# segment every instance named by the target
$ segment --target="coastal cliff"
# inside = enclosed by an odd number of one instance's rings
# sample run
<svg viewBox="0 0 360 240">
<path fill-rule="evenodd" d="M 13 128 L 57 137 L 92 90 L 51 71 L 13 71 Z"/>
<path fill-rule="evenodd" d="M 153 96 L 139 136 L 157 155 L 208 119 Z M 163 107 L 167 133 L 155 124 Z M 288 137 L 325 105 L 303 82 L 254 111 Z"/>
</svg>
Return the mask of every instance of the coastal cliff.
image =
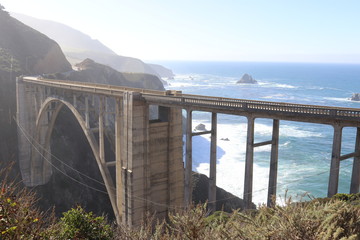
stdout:
<svg viewBox="0 0 360 240">
<path fill-rule="evenodd" d="M 120 72 L 108 66 L 101 64 L 97 63 L 90 59 L 86 59 L 83 61 L 75 65 L 78 70 L 70 73 L 67 79 L 75 81 L 87 82 L 94 83 L 99 83 L 113 85 L 123 86 L 157 90 L 165 90 L 160 80 L 157 76 L 149 74 L 140 73 L 136 73 Z"/>
<path fill-rule="evenodd" d="M 20 22 L 10 16 L 7 12 L 0 8 L 0 100 L 0 160 L 2 163 L 10 161 L 15 161 L 17 158 L 17 148 L 16 125 L 13 118 L 16 114 L 16 96 L 15 83 L 16 77 L 23 74 L 30 75 L 36 75 L 44 73 L 59 72 L 64 72 L 72 70 L 71 66 L 65 57 L 57 43 L 46 36 Z"/>
</svg>

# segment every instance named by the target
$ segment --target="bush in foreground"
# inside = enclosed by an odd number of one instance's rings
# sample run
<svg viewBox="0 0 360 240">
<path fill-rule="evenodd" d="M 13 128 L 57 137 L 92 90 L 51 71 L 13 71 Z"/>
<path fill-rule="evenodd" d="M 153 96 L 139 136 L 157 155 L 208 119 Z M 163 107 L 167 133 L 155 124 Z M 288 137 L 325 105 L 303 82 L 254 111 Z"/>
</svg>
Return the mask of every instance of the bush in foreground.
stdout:
<svg viewBox="0 0 360 240">
<path fill-rule="evenodd" d="M 56 238 L 54 239 L 79 239 L 104 240 L 108 240 L 112 239 L 113 231 L 110 226 L 106 221 L 104 217 L 99 217 L 95 216 L 92 212 L 86 212 L 82 207 L 78 206 L 70 210 L 62 214 L 64 215 L 56 225 L 57 232 L 55 232 Z"/>
<path fill-rule="evenodd" d="M 49 217 L 44 213 L 40 212 L 35 206 L 36 200 L 33 193 L 19 187 L 13 183 L 7 183 L 6 179 L 0 174 L 1 179 L 0 200 L 0 239 L 124 239 L 131 240 L 144 239 L 277 239 L 306 239 L 311 240 L 320 239 L 331 240 L 335 239 L 350 240 L 360 239 L 360 194 L 339 194 L 330 199 L 315 199 L 308 202 L 294 203 L 288 200 L 285 206 L 277 206 L 270 208 L 261 205 L 257 210 L 249 212 L 242 212 L 236 211 L 231 214 L 219 212 L 209 216 L 206 205 L 198 205 L 187 210 L 169 213 L 167 221 L 157 222 L 150 219 L 138 228 L 130 229 L 119 225 L 116 231 L 108 224 L 104 218 L 95 216 L 79 206 L 64 213 L 62 218 L 56 222 L 52 213 Z"/>
<path fill-rule="evenodd" d="M 309 202 L 293 203 L 289 200 L 285 206 L 276 206 L 272 208 L 261 206 L 258 210 L 246 213 L 236 211 L 229 215 L 226 213 L 218 213 L 209 216 L 205 206 L 199 205 L 184 212 L 180 213 L 170 213 L 167 222 L 158 223 L 153 229 L 151 223 L 145 224 L 139 229 L 131 230 L 122 228 L 117 234 L 117 239 L 229 239 L 266 239 L 287 240 L 292 239 L 323 240 L 343 239 L 341 240 L 360 239 L 360 206 L 347 201 L 340 200 L 336 197 L 333 199 L 315 199 Z"/>
</svg>

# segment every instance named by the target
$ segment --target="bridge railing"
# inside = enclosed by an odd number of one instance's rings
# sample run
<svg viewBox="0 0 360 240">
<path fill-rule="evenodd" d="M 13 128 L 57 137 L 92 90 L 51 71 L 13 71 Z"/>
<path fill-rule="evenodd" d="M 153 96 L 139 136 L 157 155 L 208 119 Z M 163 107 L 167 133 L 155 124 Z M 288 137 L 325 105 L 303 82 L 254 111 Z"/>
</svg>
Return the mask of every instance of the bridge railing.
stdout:
<svg viewBox="0 0 360 240">
<path fill-rule="evenodd" d="M 33 77 L 26 77 L 22 79 L 26 82 L 55 87 L 71 89 L 71 90 L 84 91 L 121 97 L 123 93 L 128 91 L 141 93 L 144 98 L 153 103 L 162 103 L 180 105 L 195 106 L 218 109 L 230 109 L 244 111 L 249 111 L 247 110 L 286 113 L 290 113 L 317 116 L 326 116 L 343 119 L 350 119 L 360 121 L 360 109 L 312 105 L 298 104 L 292 103 L 251 100 L 209 96 L 185 94 L 182 94 L 177 91 L 162 91 L 118 86 L 94 83 L 77 82 L 61 80 L 51 80 Z"/>
<path fill-rule="evenodd" d="M 358 121 L 360 120 L 360 109 L 350 108 L 345 108 L 325 106 L 309 105 L 298 104 L 278 102 L 273 102 L 250 100 L 214 97 L 195 95 L 183 94 L 180 96 L 169 96 L 147 95 L 143 97 L 152 102 L 177 104 L 210 108 L 225 108 L 244 111 L 249 110 L 272 112 L 303 114 L 344 118 L 359 118 Z"/>
<path fill-rule="evenodd" d="M 23 77 L 23 81 L 30 83 L 38 84 L 48 86 L 60 88 L 64 88 L 74 90 L 91 92 L 100 93 L 111 95 L 121 96 L 122 93 L 127 92 L 137 92 L 145 94 L 149 94 L 162 95 L 166 94 L 166 91 L 154 90 L 144 89 L 138 88 L 126 87 L 111 85 L 95 83 L 81 82 L 75 81 L 46 79 L 34 77 Z"/>
</svg>

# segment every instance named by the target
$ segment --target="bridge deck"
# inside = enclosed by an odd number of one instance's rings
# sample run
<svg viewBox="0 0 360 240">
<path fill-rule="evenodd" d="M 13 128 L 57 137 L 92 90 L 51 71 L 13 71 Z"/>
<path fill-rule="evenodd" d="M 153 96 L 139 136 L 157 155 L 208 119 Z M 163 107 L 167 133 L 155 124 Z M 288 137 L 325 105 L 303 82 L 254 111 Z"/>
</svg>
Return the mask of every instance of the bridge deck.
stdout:
<svg viewBox="0 0 360 240">
<path fill-rule="evenodd" d="M 69 81 L 44 79 L 33 77 L 26 77 L 22 80 L 28 83 L 77 91 L 109 95 L 116 97 L 122 97 L 123 93 L 129 91 L 137 92 L 151 104 L 155 104 L 167 106 L 184 108 L 192 110 L 205 111 L 228 114 L 246 116 L 251 115 L 254 117 L 269 118 L 294 121 L 309 122 L 327 124 L 333 124 L 340 121 L 345 126 L 360 126 L 360 109 L 314 105 L 309 105 L 290 103 L 262 101 L 228 98 L 207 96 L 197 95 L 183 94 L 177 91 L 160 91 L 100 84 Z"/>
</svg>

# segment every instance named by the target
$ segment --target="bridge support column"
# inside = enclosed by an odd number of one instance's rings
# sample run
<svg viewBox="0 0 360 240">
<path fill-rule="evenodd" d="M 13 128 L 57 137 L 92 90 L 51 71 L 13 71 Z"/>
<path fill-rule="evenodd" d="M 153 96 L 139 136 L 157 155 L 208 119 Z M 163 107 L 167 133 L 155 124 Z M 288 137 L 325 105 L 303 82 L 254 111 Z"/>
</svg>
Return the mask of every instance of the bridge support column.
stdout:
<svg viewBox="0 0 360 240">
<path fill-rule="evenodd" d="M 212 113 L 211 134 L 210 158 L 210 162 L 209 187 L 209 194 L 208 198 L 209 204 L 209 210 L 212 212 L 216 211 L 216 173 L 217 153 L 217 115 L 216 113 Z"/>
<path fill-rule="evenodd" d="M 121 161 L 121 146 L 122 148 L 121 139 L 121 118 L 122 120 L 121 111 L 121 104 L 120 99 L 117 98 L 115 101 L 115 150 L 116 172 L 116 200 L 118 215 L 116 220 L 118 224 L 122 222 L 123 212 L 123 200 L 124 196 L 123 191 L 125 185 L 123 181 L 122 170 L 123 165 Z"/>
<path fill-rule="evenodd" d="M 170 209 L 169 206 L 178 206 L 180 207 L 184 205 L 184 170 L 182 150 L 182 110 L 174 108 L 161 107 L 160 119 L 149 121 L 149 105 L 141 99 L 141 95 L 136 93 L 129 92 L 124 94 L 122 125 L 123 127 L 121 133 L 122 138 L 121 149 L 117 142 L 117 152 L 121 151 L 122 160 L 120 161 L 117 156 L 117 190 L 118 194 L 117 199 L 118 209 L 121 210 L 122 222 L 129 227 L 135 227 L 141 224 L 146 218 L 148 213 L 155 214 L 156 218 L 165 219 Z M 122 169 L 121 176 L 119 176 L 120 168 Z"/>
<path fill-rule="evenodd" d="M 32 95 L 31 88 L 27 86 L 22 82 L 22 78 L 17 78 L 16 82 L 17 90 L 17 111 L 18 133 L 18 142 L 19 160 L 19 164 L 23 181 L 25 185 L 30 186 L 32 185 L 31 176 L 31 165 L 30 161 L 31 151 L 31 145 L 26 136 L 25 135 L 25 131 L 33 136 L 33 132 L 32 132 L 35 128 L 36 117 L 35 112 L 32 105 Z"/>
<path fill-rule="evenodd" d="M 52 115 L 56 109 L 50 109 L 46 113 L 46 117 L 40 118 L 38 124 L 38 112 L 41 107 L 44 88 L 35 86 L 27 85 L 22 82 L 22 78 L 17 78 L 17 113 L 18 133 L 19 165 L 24 185 L 31 187 L 47 183 L 52 173 L 52 168 L 48 161 L 50 161 L 50 147 L 47 141 L 49 137 L 46 129 L 47 129 L 52 118 Z M 37 132 L 37 124 L 39 128 L 46 130 Z"/>
<path fill-rule="evenodd" d="M 122 207 L 123 223 L 130 227 L 138 225 L 143 221 L 146 216 L 147 208 L 146 176 L 147 156 L 148 134 L 148 123 L 149 119 L 148 114 L 148 108 L 144 101 L 140 99 L 140 94 L 133 92 L 124 92 L 123 109 L 124 112 L 123 117 L 123 132 L 122 130 L 123 140 L 122 145 L 123 173 L 126 178 L 122 180 L 125 184 L 122 195 L 124 198 L 122 202 L 124 204 Z"/>
<path fill-rule="evenodd" d="M 182 114 L 182 110 L 177 108 L 169 108 L 169 126 L 168 137 L 169 141 L 168 150 L 168 169 L 169 193 L 169 205 L 182 207 L 184 204 L 184 174 L 183 151 L 183 143 Z"/>
<path fill-rule="evenodd" d="M 247 136 L 246 154 L 245 165 L 245 172 L 243 200 L 244 198 L 244 208 L 247 209 L 251 208 L 252 200 L 253 175 L 253 165 L 254 143 L 254 123 L 255 119 L 252 117 L 248 117 Z"/>
<path fill-rule="evenodd" d="M 193 191 L 192 182 L 192 110 L 187 109 L 189 110 L 185 111 L 187 112 L 186 123 L 186 156 L 185 177 L 185 188 L 184 192 L 185 196 L 184 195 L 185 201 L 185 206 L 187 207 L 191 205 L 192 201 L 192 189 Z"/>
<path fill-rule="evenodd" d="M 329 181 L 328 190 L 328 197 L 332 197 L 334 195 L 338 192 L 338 183 L 339 179 L 340 161 L 341 151 L 342 131 L 342 126 L 338 125 L 334 125 L 333 145 L 332 149 L 332 153 L 330 171 Z"/>
<path fill-rule="evenodd" d="M 357 193 L 359 192 L 360 182 L 360 156 L 358 155 L 356 156 L 355 156 L 353 161 L 352 176 L 351 180 L 350 193 Z M 360 129 L 358 126 L 357 130 L 357 134 L 356 139 L 355 148 L 354 152 L 359 153 L 360 151 Z"/>
<path fill-rule="evenodd" d="M 269 182 L 268 189 L 267 206 L 269 207 L 273 206 L 275 203 L 277 188 L 277 181 L 278 161 L 278 156 L 279 136 L 279 120 L 274 118 L 273 123 L 272 141 L 271 148 L 270 168 L 269 173 Z"/>
<path fill-rule="evenodd" d="M 89 101 L 88 96 L 85 96 L 85 119 L 86 127 L 89 128 L 90 128 L 90 124 L 89 111 Z"/>
</svg>

